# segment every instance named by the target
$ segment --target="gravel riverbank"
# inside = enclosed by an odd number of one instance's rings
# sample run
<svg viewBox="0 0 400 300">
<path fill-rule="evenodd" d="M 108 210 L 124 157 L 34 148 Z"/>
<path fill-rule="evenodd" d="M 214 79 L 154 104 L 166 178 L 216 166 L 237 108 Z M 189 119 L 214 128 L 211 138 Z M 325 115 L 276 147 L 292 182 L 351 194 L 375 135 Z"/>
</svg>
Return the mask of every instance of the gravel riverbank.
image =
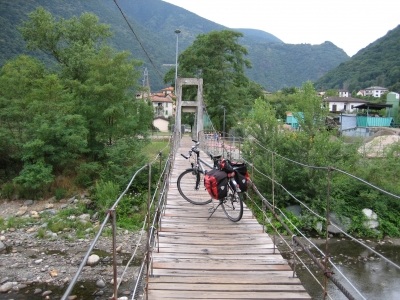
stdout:
<svg viewBox="0 0 400 300">
<path fill-rule="evenodd" d="M 42 299 L 59 299 L 55 292 L 62 293 L 75 275 L 77 270 L 90 246 L 94 235 L 88 235 L 84 238 L 77 238 L 75 232 L 71 230 L 57 233 L 47 232 L 44 238 L 38 238 L 38 229 L 46 226 L 39 216 L 46 211 L 54 215 L 59 210 L 75 205 L 80 201 L 86 200 L 73 198 L 68 200 L 60 201 L 49 200 L 45 201 L 10 201 L 2 200 L 0 206 L 0 218 L 6 221 L 8 217 L 23 218 L 39 215 L 33 221 L 17 228 L 10 227 L 0 231 L 0 299 L 33 299 L 36 295 Z M 85 266 L 72 293 L 71 299 L 90 299 L 78 295 L 83 293 L 92 295 L 91 299 L 107 299 L 111 296 L 113 287 L 112 246 L 112 237 L 108 236 L 99 239 L 90 258 L 95 260 L 93 264 Z M 117 237 L 117 253 L 118 277 L 120 277 L 125 267 L 126 263 L 131 257 L 136 248 L 136 244 L 139 243 L 140 233 L 119 229 Z M 141 262 L 144 246 L 140 244 L 132 264 L 125 272 L 120 289 L 118 290 L 119 296 L 130 294 L 136 278 L 138 266 Z M 89 218 L 86 222 L 92 223 L 93 227 L 89 227 L 88 234 L 100 223 Z M 77 222 L 81 221 L 80 216 L 75 216 Z M 25 294 L 26 298 L 16 297 Z M 5 296 L 17 296 L 14 298 Z"/>
</svg>

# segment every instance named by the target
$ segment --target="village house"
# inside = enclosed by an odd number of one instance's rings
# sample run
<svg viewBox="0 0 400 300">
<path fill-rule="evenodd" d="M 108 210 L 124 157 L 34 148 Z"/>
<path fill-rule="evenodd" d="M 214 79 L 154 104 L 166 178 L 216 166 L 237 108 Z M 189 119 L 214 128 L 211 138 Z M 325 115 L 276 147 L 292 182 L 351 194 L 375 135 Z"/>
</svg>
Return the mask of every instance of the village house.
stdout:
<svg viewBox="0 0 400 300">
<path fill-rule="evenodd" d="M 383 87 L 376 86 L 372 86 L 370 87 L 369 87 L 364 90 L 364 95 L 362 96 L 371 96 L 379 98 L 380 97 L 385 93 L 388 92 L 388 89 Z"/>
<path fill-rule="evenodd" d="M 349 91 L 345 89 L 341 89 L 340 91 L 339 89 L 339 97 L 349 97 Z"/>
<path fill-rule="evenodd" d="M 163 93 L 155 93 L 150 96 L 150 99 L 153 105 L 155 117 L 162 117 L 169 118 L 167 117 L 173 116 L 173 110 L 174 112 L 173 105 L 173 100 L 170 94 L 167 95 Z"/>
<path fill-rule="evenodd" d="M 328 97 L 324 99 L 324 102 L 328 104 L 329 106 L 329 111 L 333 113 L 338 112 L 352 112 L 356 110 L 355 106 L 366 103 L 369 101 L 356 98 L 354 98 L 346 96 L 347 97 Z"/>
</svg>

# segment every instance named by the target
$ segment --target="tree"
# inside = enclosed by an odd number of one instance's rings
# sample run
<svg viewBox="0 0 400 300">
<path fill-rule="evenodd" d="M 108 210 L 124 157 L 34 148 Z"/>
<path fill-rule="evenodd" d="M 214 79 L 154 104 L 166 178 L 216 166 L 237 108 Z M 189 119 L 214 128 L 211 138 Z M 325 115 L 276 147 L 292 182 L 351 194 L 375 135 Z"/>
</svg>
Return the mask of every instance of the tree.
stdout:
<svg viewBox="0 0 400 300">
<path fill-rule="evenodd" d="M 203 78 L 204 84 L 203 92 L 207 110 L 214 124 L 220 129 L 222 129 L 223 121 L 223 114 L 222 105 L 226 106 L 226 129 L 237 123 L 243 107 L 248 111 L 257 97 L 262 95 L 262 91 L 261 86 L 251 83 L 249 79 L 245 76 L 245 68 L 251 68 L 250 61 L 243 57 L 248 54 L 246 48 L 238 43 L 239 38 L 244 34 L 229 30 L 222 30 L 198 35 L 193 44 L 180 54 L 179 59 L 179 73 L 181 77 L 199 77 Z M 195 95 L 193 89 L 189 88 L 185 90 L 185 99 L 191 99 Z M 171 80 L 172 68 L 166 75 L 164 80 Z"/>
<path fill-rule="evenodd" d="M 130 54 L 126 52 L 117 53 L 111 48 L 106 45 L 106 39 L 112 36 L 109 25 L 99 24 L 98 16 L 88 13 L 83 13 L 80 18 L 74 17 L 68 20 L 61 19 L 57 20 L 48 12 L 40 7 L 29 15 L 29 21 L 23 23 L 20 30 L 24 38 L 28 43 L 27 48 L 33 50 L 40 50 L 52 56 L 59 63 L 60 77 L 73 96 L 76 106 L 76 113 L 85 117 L 88 134 L 88 147 L 98 158 L 103 155 L 102 150 L 106 145 L 110 146 L 116 140 L 126 135 L 133 136 L 137 134 L 145 135 L 145 127 L 150 126 L 151 118 L 148 106 L 136 101 L 134 94 L 140 74 L 136 68 L 140 66 L 141 62 L 129 58 Z"/>
<path fill-rule="evenodd" d="M 25 41 L 27 41 L 27 49 L 32 50 L 40 50 L 54 58 L 59 64 L 63 66 L 63 72 L 65 77 L 83 81 L 88 70 L 85 60 L 93 56 L 97 51 L 101 44 L 105 43 L 107 38 L 112 36 L 109 25 L 101 24 L 98 23 L 98 17 L 90 13 L 83 13 L 80 18 L 74 17 L 68 20 L 61 18 L 57 21 L 51 14 L 42 7 L 38 7 L 36 10 L 28 15 L 29 21 L 23 22 L 19 29 Z"/>
<path fill-rule="evenodd" d="M 309 81 L 305 83 L 304 82 L 302 87 L 298 93 L 296 93 L 297 98 L 293 109 L 295 117 L 297 118 L 302 130 L 306 132 L 310 137 L 312 137 L 325 126 L 326 118 L 329 113 L 329 108 L 323 105 L 321 97 L 316 94 L 312 81 Z M 298 114 L 302 111 L 302 115 Z"/>
<path fill-rule="evenodd" d="M 58 64 L 51 70 L 29 56 L 21 56 L 7 63 L 2 69 L 0 76 L 0 152 L 1 156 L 0 163 L 14 169 L 14 173 L 20 173 L 13 180 L 23 187 L 38 191 L 47 186 L 58 174 L 78 172 L 90 172 L 100 174 L 110 180 L 126 180 L 127 169 L 139 162 L 143 163 L 141 149 L 146 143 L 146 139 L 153 115 L 153 109 L 147 102 L 135 99 L 135 91 L 140 74 L 137 68 L 142 63 L 131 58 L 128 52 L 116 52 L 104 42 L 111 34 L 107 25 L 98 24 L 98 18 L 94 15 L 85 13 L 81 17 L 68 20 L 60 19 L 56 21 L 44 8 L 39 8 L 29 15 L 29 21 L 23 23 L 20 29 L 31 50 L 39 49 L 51 55 Z"/>
<path fill-rule="evenodd" d="M 87 79 L 82 83 L 75 81 L 72 86 L 72 90 L 77 100 L 77 111 L 87 119 L 89 134 L 89 147 L 96 152 L 101 149 L 106 145 L 111 146 L 117 140 L 126 136 L 130 136 L 138 134 L 145 135 L 153 116 L 153 110 L 141 100 L 135 100 L 134 90 L 141 73 L 135 68 L 141 64 L 137 61 L 129 59 L 129 52 L 124 52 L 116 53 L 110 48 L 105 48 L 100 49 L 100 52 L 87 62 L 90 69 L 87 75 Z"/>
</svg>

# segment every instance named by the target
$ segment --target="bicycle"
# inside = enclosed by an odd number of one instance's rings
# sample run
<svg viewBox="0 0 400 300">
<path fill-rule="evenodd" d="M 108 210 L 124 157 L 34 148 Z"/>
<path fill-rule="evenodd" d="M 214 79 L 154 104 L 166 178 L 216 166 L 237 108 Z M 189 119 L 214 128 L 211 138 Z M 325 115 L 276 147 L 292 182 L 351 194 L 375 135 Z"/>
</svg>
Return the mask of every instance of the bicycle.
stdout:
<svg viewBox="0 0 400 300">
<path fill-rule="evenodd" d="M 180 174 L 177 181 L 178 190 L 182 197 L 189 202 L 196 205 L 204 205 L 212 202 L 214 200 L 210 196 L 205 188 L 203 188 L 204 176 L 208 170 L 204 170 L 203 163 L 212 169 L 220 169 L 221 155 L 215 156 L 209 153 L 210 157 L 213 161 L 213 166 L 200 158 L 200 150 L 197 149 L 200 143 L 195 140 L 191 140 L 196 144 L 190 148 L 188 156 L 181 154 L 185 159 L 190 159 L 195 152 L 194 162 L 191 162 L 191 167 Z M 222 199 L 218 199 L 219 201 L 218 205 L 209 209 L 210 215 L 208 219 L 212 216 L 219 206 L 221 206 L 225 214 L 231 221 L 236 222 L 242 218 L 243 214 L 243 200 L 240 189 L 237 184 L 234 177 L 235 168 L 233 167 L 229 177 L 229 182 L 227 186 L 228 189 L 227 196 Z"/>
</svg>

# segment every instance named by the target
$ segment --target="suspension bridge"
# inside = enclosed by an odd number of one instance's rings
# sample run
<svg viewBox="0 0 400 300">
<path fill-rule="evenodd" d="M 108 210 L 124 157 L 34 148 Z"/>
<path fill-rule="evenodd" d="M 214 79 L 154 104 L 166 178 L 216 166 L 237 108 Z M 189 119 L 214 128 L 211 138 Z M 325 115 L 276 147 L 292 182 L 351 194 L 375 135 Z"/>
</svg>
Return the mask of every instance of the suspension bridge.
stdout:
<svg viewBox="0 0 400 300">
<path fill-rule="evenodd" d="M 202 99 L 202 80 L 179 78 L 177 94 L 178 98 L 177 125 L 168 145 L 168 157 L 163 160 L 160 152 L 155 159 L 137 170 L 124 190 L 109 210 L 75 275 L 61 299 L 67 300 L 102 232 L 108 223 L 112 223 L 113 233 L 111 249 L 113 253 L 113 299 L 118 299 L 118 290 L 140 245 L 145 245 L 145 253 L 141 265 L 135 269 L 135 278 L 130 295 L 131 299 L 306 299 L 313 299 L 295 273 L 297 264 L 309 272 L 316 285 L 320 287 L 320 299 L 334 299 L 328 287 L 328 282 L 347 299 L 366 299 L 362 292 L 341 271 L 329 256 L 328 241 L 328 233 L 325 254 L 306 237 L 274 203 L 274 186 L 283 190 L 290 197 L 328 226 L 333 226 L 344 236 L 364 247 L 396 270 L 400 270 L 400 266 L 363 242 L 353 237 L 329 220 L 329 195 L 326 206 L 326 217 L 317 214 L 274 179 L 274 157 L 289 160 L 269 150 L 254 140 L 250 141 L 271 157 L 271 175 L 264 174 L 242 156 L 241 149 L 242 141 L 238 138 L 230 137 L 219 142 L 211 140 L 211 136 L 203 133 L 203 113 L 207 113 L 201 101 L 181 101 L 182 85 L 198 85 L 198 100 Z M 187 153 L 193 143 L 190 138 L 185 136 L 179 131 L 181 111 L 186 109 L 196 113 L 193 137 L 199 140 L 203 151 L 221 154 L 225 157 L 244 160 L 252 170 L 252 175 L 261 178 L 261 182 L 272 185 L 272 194 L 264 195 L 254 183 L 249 193 L 245 193 L 245 208 L 243 218 L 237 223 L 231 222 L 219 208 L 209 219 L 209 205 L 192 205 L 181 197 L 177 189 L 176 181 L 180 173 L 191 165 L 179 154 Z M 137 175 L 148 170 L 148 195 L 147 212 L 139 240 L 131 243 L 136 245 L 131 258 L 123 269 L 117 267 L 116 234 L 116 207 L 129 190 Z M 287 245 L 290 255 L 290 263 L 283 257 L 276 244 L 276 236 Z M 350 178 L 361 181 L 368 186 L 397 199 L 400 198 L 348 173 L 335 169 Z M 319 271 L 314 272 L 308 268 L 308 264 L 298 255 L 298 251 L 302 251 Z M 151 171 L 159 165 L 160 176 L 155 183 L 151 181 Z M 282 236 L 276 226 L 277 222 L 287 232 L 287 236 Z M 330 173 L 334 168 L 316 167 L 324 172 Z M 266 225 L 274 233 L 272 237 L 268 236 Z M 310 250 L 312 246 L 319 255 L 318 259 Z M 305 168 L 316 168 L 293 161 Z M 203 153 L 203 159 L 208 156 Z"/>
</svg>

